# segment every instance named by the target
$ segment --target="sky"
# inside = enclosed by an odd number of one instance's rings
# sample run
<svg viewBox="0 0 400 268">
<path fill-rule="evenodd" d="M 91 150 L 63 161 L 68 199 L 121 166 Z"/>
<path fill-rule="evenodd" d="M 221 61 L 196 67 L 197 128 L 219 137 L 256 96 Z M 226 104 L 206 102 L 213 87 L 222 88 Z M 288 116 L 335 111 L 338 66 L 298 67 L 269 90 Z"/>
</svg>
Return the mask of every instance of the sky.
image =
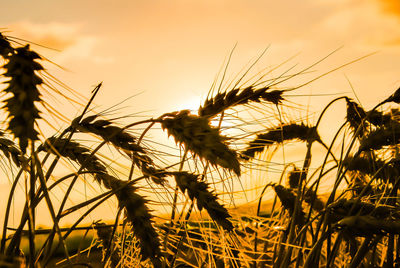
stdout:
<svg viewBox="0 0 400 268">
<path fill-rule="evenodd" d="M 139 94 L 129 104 L 134 105 L 136 111 L 155 111 L 159 113 L 185 107 L 189 102 L 192 108 L 203 101 L 215 77 L 232 48 L 237 44 L 230 65 L 231 78 L 267 47 L 267 51 L 255 70 L 280 64 L 292 56 L 299 54 L 287 67 L 297 64 L 299 68 L 303 68 L 327 55 L 338 47 L 344 47 L 328 59 L 325 64 L 312 69 L 321 73 L 337 66 L 373 52 L 377 54 L 341 70 L 327 78 L 324 83 L 305 89 L 314 93 L 351 92 L 346 76 L 351 82 L 361 101 L 367 105 L 392 93 L 400 83 L 399 73 L 400 69 L 400 3 L 396 0 L 376 0 L 362 1 L 358 0 L 250 1 L 237 0 L 223 1 L 121 1 L 26 1 L 16 0 L 1 4 L 5 13 L 0 19 L 0 25 L 14 35 L 59 50 L 59 52 L 37 48 L 42 54 L 68 70 L 62 72 L 54 66 L 48 66 L 49 70 L 65 83 L 85 95 L 89 95 L 92 88 L 100 81 L 104 81 L 104 88 L 95 102 L 106 107 L 116 103 L 127 97 Z"/>
<path fill-rule="evenodd" d="M 294 66 L 293 71 L 303 69 L 326 56 L 336 49 L 341 48 L 322 63 L 312 68 L 313 73 L 289 81 L 283 86 L 292 87 L 337 67 L 369 54 L 374 54 L 353 64 L 340 69 L 293 93 L 299 95 L 315 95 L 311 97 L 290 99 L 318 111 L 331 100 L 333 94 L 345 93 L 360 100 L 365 107 L 370 108 L 400 87 L 400 2 L 396 0 L 291 0 L 274 1 L 268 0 L 195 0 L 144 1 L 134 0 L 96 1 L 78 0 L 39 0 L 35 1 L 14 0 L 3 1 L 0 28 L 9 35 L 25 39 L 53 49 L 46 49 L 32 44 L 32 48 L 62 67 L 46 63 L 47 70 L 72 88 L 88 98 L 95 84 L 103 81 L 103 87 L 96 99 L 96 105 L 105 109 L 129 97 L 134 96 L 122 105 L 122 113 L 128 114 L 140 112 L 151 116 L 180 109 L 196 109 L 206 97 L 212 83 L 234 47 L 226 81 L 232 81 L 266 49 L 265 53 L 253 70 L 254 74 L 267 68 L 271 69 L 293 57 L 288 63 L 271 73 L 269 77 L 277 76 Z M 59 108 L 67 114 L 76 115 L 76 111 L 67 105 Z M 315 97 L 325 93 L 328 97 Z"/>
</svg>

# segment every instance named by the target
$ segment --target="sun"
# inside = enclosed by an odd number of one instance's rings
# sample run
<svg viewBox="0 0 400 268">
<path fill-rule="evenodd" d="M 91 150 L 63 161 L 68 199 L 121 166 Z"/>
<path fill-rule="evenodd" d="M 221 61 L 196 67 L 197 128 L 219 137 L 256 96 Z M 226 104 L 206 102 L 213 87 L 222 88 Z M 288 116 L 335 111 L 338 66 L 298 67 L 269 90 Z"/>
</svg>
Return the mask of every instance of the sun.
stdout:
<svg viewBox="0 0 400 268">
<path fill-rule="evenodd" d="M 192 114 L 198 114 L 198 110 L 200 107 L 202 103 L 200 100 L 199 96 L 191 96 L 187 98 L 186 98 L 178 103 L 176 107 L 177 110 L 190 110 Z"/>
</svg>

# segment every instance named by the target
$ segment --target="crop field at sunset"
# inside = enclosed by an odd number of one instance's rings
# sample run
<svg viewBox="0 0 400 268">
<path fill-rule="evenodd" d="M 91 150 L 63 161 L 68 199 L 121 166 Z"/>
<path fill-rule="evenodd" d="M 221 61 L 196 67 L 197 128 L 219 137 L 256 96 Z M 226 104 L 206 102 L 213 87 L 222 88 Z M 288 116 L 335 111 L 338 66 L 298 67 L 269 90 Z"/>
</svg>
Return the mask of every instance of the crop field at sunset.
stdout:
<svg viewBox="0 0 400 268">
<path fill-rule="evenodd" d="M 16 0 L 2 3 L 0 22 L 0 175 L 0 267 L 252 267 L 399 267 L 400 258 L 400 2 L 396 0 L 360 0 L 248 1 L 241 0 L 167 1 L 150 0 L 82 1 Z"/>
</svg>

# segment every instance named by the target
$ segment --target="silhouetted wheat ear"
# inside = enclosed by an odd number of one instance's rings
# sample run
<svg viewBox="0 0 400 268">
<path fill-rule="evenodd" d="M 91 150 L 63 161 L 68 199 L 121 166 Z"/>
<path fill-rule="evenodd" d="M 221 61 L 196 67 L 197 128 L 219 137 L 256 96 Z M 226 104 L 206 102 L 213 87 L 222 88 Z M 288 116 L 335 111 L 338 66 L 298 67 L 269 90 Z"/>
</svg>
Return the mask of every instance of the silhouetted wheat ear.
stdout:
<svg viewBox="0 0 400 268">
<path fill-rule="evenodd" d="M 0 32 L 0 56 L 1 56 L 5 59 L 7 59 L 9 55 L 13 52 L 13 49 L 6 37 Z"/>
<path fill-rule="evenodd" d="M 95 224 L 95 227 L 97 235 L 102 245 L 103 251 L 103 255 L 111 246 L 111 267 L 117 267 L 117 266 L 120 261 L 120 257 L 119 252 L 116 247 L 115 242 L 112 241 L 113 228 L 110 226 L 106 226 L 106 224 L 101 222 Z M 104 254 L 103 257 L 104 259 Z"/>
<path fill-rule="evenodd" d="M 35 72 L 42 70 L 44 69 L 36 60 L 41 59 L 39 55 L 29 49 L 29 44 L 27 46 L 15 49 L 13 53 L 7 57 L 8 62 L 2 67 L 7 71 L 3 74 L 6 78 L 10 78 L 4 83 L 8 85 L 4 90 L 4 92 L 13 95 L 5 100 L 4 101 L 4 107 L 8 112 L 8 128 L 19 141 L 19 146 L 24 154 L 28 145 L 28 140 L 38 140 L 38 133 L 34 128 L 35 120 L 40 118 L 39 111 L 35 106 L 35 102 L 41 102 L 38 86 L 44 83 L 42 80 Z"/>
<path fill-rule="evenodd" d="M 336 222 L 345 217 L 349 215 L 350 210 L 352 215 L 366 215 L 371 213 L 375 207 L 374 204 L 369 203 L 365 202 L 357 202 L 353 200 L 348 200 L 343 198 L 336 201 L 328 206 L 330 219 L 331 222 Z M 355 208 L 351 211 L 351 210 L 353 206 Z"/>
<path fill-rule="evenodd" d="M 393 118 L 399 114 L 399 113 L 398 109 L 390 109 L 392 110 L 388 113 L 384 113 L 376 110 L 369 111 L 367 114 L 367 119 L 369 122 L 375 126 L 379 127 L 383 126 L 390 127 L 390 125 L 398 123 L 398 119 Z"/>
<path fill-rule="evenodd" d="M 307 142 L 319 141 L 320 137 L 315 127 L 312 127 L 301 124 L 292 123 L 281 127 L 276 127 L 272 129 L 265 133 L 259 134 L 257 136 L 254 140 L 249 142 L 248 148 L 241 153 L 241 157 L 247 160 L 254 157 L 255 153 L 262 152 L 266 148 L 276 143 L 283 143 L 283 141 L 293 140 L 296 139 Z"/>
<path fill-rule="evenodd" d="M 296 200 L 296 196 L 293 192 L 292 189 L 287 188 L 281 185 L 276 185 L 273 187 L 282 205 L 285 209 L 289 211 L 289 212 L 293 217 L 295 205 Z M 302 206 L 298 211 L 298 222 L 295 223 L 298 224 L 303 225 L 303 224 L 305 220 L 305 214 L 303 211 Z"/>
<path fill-rule="evenodd" d="M 320 211 L 324 208 L 325 204 L 324 203 L 318 196 L 316 191 L 309 188 L 307 189 L 305 189 L 304 197 L 304 201 L 310 205 L 312 205 L 312 208 L 318 211 Z"/>
<path fill-rule="evenodd" d="M 177 143 L 182 144 L 190 151 L 201 158 L 206 160 L 213 165 L 218 165 L 234 172 L 240 177 L 240 165 L 235 151 L 229 148 L 225 141 L 227 138 L 219 134 L 219 129 L 212 127 L 206 118 L 190 114 L 188 110 L 183 110 L 183 111 L 172 113 L 162 119 L 162 128 L 168 130 L 168 135 L 172 135 Z"/>
<path fill-rule="evenodd" d="M 342 161 L 342 164 L 346 167 L 348 171 L 355 171 L 359 172 L 364 175 L 374 176 L 379 179 L 386 182 L 394 183 L 400 175 L 400 160 L 392 159 L 388 162 L 383 161 L 379 159 L 372 159 L 366 155 L 364 156 L 353 157 L 349 156 Z"/>
<path fill-rule="evenodd" d="M 26 160 L 22 154 L 20 150 L 13 141 L 3 136 L 5 134 L 0 131 L 0 149 L 7 158 L 7 159 L 11 159 L 17 167 L 21 167 L 23 163 L 26 163 Z"/>
<path fill-rule="evenodd" d="M 359 151 L 376 150 L 381 149 L 385 146 L 394 145 L 398 144 L 400 141 L 400 123 L 396 123 L 389 126 L 385 126 L 379 127 L 372 131 L 365 137 L 361 139 L 360 144 Z"/>
<path fill-rule="evenodd" d="M 366 112 L 364 110 L 360 105 L 348 98 L 346 98 L 347 108 L 347 112 L 346 119 L 349 124 L 351 128 L 354 132 L 358 130 L 359 126 L 361 125 L 363 121 L 366 116 Z M 359 138 L 363 136 L 364 136 L 364 130 L 360 130 L 357 135 Z"/>
<path fill-rule="evenodd" d="M 145 149 L 138 145 L 136 137 L 135 137 L 122 128 L 112 125 L 112 122 L 107 120 L 95 120 L 98 115 L 94 115 L 85 118 L 80 121 L 81 117 L 78 117 L 73 120 L 71 126 L 81 132 L 88 133 L 92 133 L 100 137 L 104 140 L 114 145 L 116 148 L 121 149 L 128 155 L 145 176 L 152 179 L 157 184 L 165 184 L 165 170 L 156 167 L 155 163 L 153 161 L 146 153 Z"/>
<path fill-rule="evenodd" d="M 152 216 L 149 211 L 148 207 L 146 206 L 147 200 L 135 192 L 137 188 L 130 184 L 126 186 L 126 182 L 113 178 L 110 184 L 111 184 L 112 189 L 117 190 L 116 194 L 120 207 L 125 209 L 129 220 L 131 222 L 135 237 L 139 239 L 142 257 L 145 259 L 150 258 L 154 265 L 154 267 L 160 267 L 161 262 L 160 260 L 161 254 L 159 236 L 153 226 Z"/>
<path fill-rule="evenodd" d="M 225 207 L 217 202 L 217 195 L 209 190 L 209 186 L 206 182 L 199 181 L 199 175 L 193 174 L 186 172 L 173 172 L 169 174 L 174 175 L 177 185 L 183 193 L 188 192 L 189 197 L 193 202 L 195 198 L 197 202 L 197 206 L 200 211 L 205 208 L 212 219 L 223 228 L 228 231 L 234 230 L 231 221 L 227 218 L 231 217 L 229 213 Z"/>
<path fill-rule="evenodd" d="M 393 94 L 381 103 L 381 104 L 385 103 L 390 102 L 400 103 L 400 88 L 398 88 Z"/>
<path fill-rule="evenodd" d="M 335 228 L 341 229 L 345 229 L 350 232 L 354 236 L 369 237 L 374 234 L 380 235 L 391 234 L 400 234 L 400 224 L 398 221 L 390 220 L 386 220 L 378 219 L 369 215 L 361 216 L 353 216 L 347 217 L 341 220 L 336 224 Z"/>
<path fill-rule="evenodd" d="M 301 170 L 296 167 L 293 167 L 295 168 L 291 171 L 290 172 L 287 178 L 287 183 L 289 187 L 293 189 L 297 189 L 298 185 L 300 180 Z"/>
<path fill-rule="evenodd" d="M 239 105 L 247 104 L 250 102 L 259 102 L 264 101 L 269 102 L 275 104 L 279 104 L 283 99 L 283 91 L 279 90 L 267 91 L 271 88 L 265 87 L 259 89 L 255 89 L 252 85 L 242 90 L 236 89 L 219 93 L 214 97 L 206 100 L 203 105 L 199 107 L 198 113 L 200 116 L 209 117 L 213 117 L 227 109 Z"/>
<path fill-rule="evenodd" d="M 92 173 L 93 176 L 99 184 L 104 184 L 105 188 L 111 189 L 110 181 L 110 175 L 108 175 L 106 167 L 101 163 L 100 159 L 95 156 L 96 155 L 91 155 L 91 150 L 85 147 L 74 141 L 63 138 L 52 137 L 47 139 L 44 144 L 38 147 L 38 150 L 42 150 L 53 153 L 53 154 L 68 158 L 75 162 L 79 164 L 86 170 Z"/>
<path fill-rule="evenodd" d="M 137 145 L 137 141 L 135 137 L 128 133 L 123 129 L 119 127 L 112 125 L 112 122 L 107 120 L 94 120 L 97 118 L 97 114 L 83 119 L 79 122 L 80 117 L 74 119 L 71 125 L 76 128 L 76 130 L 87 133 L 92 133 L 101 137 L 106 141 L 114 145 L 115 147 L 123 149 L 130 152 L 144 152 L 143 148 Z"/>
</svg>

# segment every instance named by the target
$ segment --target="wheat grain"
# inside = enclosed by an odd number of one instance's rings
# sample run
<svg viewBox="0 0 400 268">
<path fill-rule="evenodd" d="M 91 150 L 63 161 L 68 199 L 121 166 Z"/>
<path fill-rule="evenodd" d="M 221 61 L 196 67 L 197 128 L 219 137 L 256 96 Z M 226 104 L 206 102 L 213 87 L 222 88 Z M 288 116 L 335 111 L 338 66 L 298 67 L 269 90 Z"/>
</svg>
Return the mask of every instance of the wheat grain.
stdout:
<svg viewBox="0 0 400 268">
<path fill-rule="evenodd" d="M 135 137 L 128 133 L 123 129 L 119 127 L 112 125 L 112 122 L 105 120 L 98 120 L 94 121 L 97 117 L 97 115 L 93 115 L 85 118 L 80 121 L 80 117 L 75 118 L 72 122 L 71 126 L 77 130 L 82 132 L 95 134 L 101 137 L 106 141 L 111 143 L 118 148 L 131 152 L 144 152 L 143 148 L 138 145 Z"/>
<path fill-rule="evenodd" d="M 110 189 L 109 176 L 106 167 L 103 165 L 98 157 L 91 153 L 90 149 L 83 146 L 77 142 L 73 141 L 63 138 L 51 137 L 44 142 L 44 144 L 38 147 L 38 150 L 43 150 L 58 155 L 68 158 L 80 164 L 83 168 L 92 173 L 94 177 L 99 184 L 103 184 L 106 188 Z"/>
</svg>

